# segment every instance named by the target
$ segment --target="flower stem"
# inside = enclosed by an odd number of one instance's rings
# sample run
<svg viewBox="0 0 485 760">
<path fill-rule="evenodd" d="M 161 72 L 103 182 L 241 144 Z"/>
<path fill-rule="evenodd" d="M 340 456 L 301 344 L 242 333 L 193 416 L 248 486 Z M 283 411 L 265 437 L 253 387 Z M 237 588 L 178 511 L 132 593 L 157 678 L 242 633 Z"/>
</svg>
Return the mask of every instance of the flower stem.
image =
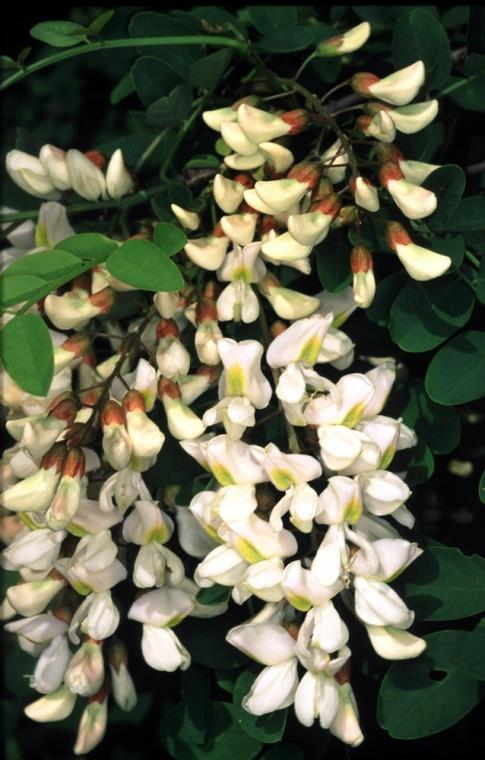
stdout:
<svg viewBox="0 0 485 760">
<path fill-rule="evenodd" d="M 189 35 L 185 36 L 144 37 L 140 38 L 107 40 L 89 43 L 82 46 L 69 48 L 50 56 L 45 57 L 4 79 L 0 84 L 0 91 L 4 90 L 21 80 L 42 69 L 71 58 L 110 49 L 122 48 L 182 45 L 212 45 L 218 47 L 229 47 L 244 53 L 247 49 L 247 44 L 243 41 L 224 36 L 208 35 Z"/>
</svg>

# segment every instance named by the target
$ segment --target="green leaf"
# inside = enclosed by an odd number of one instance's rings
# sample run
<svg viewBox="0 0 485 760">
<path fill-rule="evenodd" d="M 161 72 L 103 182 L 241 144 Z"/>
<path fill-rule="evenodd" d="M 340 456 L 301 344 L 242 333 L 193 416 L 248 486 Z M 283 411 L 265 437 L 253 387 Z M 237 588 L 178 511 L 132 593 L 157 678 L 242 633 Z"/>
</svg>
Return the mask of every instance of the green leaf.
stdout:
<svg viewBox="0 0 485 760">
<path fill-rule="evenodd" d="M 480 479 L 478 492 L 479 494 L 479 498 L 482 503 L 485 503 L 485 470 L 482 474 Z"/>
<path fill-rule="evenodd" d="M 480 112 L 485 112 L 485 67 L 482 70 L 473 72 L 468 76 L 462 78 L 454 77 L 451 78 L 449 87 L 445 88 L 444 94 L 448 94 L 449 97 L 463 109 Z"/>
<path fill-rule="evenodd" d="M 185 169 L 218 169 L 220 166 L 220 160 L 216 156 L 209 154 L 204 154 L 200 155 L 196 155 L 189 159 L 185 165 Z"/>
<path fill-rule="evenodd" d="M 70 47 L 87 40 L 88 29 L 82 25 L 68 21 L 47 21 L 36 24 L 30 31 L 31 37 L 54 47 Z"/>
<path fill-rule="evenodd" d="M 134 86 L 139 97 L 144 106 L 148 107 L 159 99 L 171 92 L 174 87 L 180 83 L 180 77 L 178 73 L 165 62 L 154 57 L 144 56 L 135 61 L 131 69 L 131 75 Z"/>
<path fill-rule="evenodd" d="M 12 262 L 6 269 L 2 275 L 5 277 L 20 275 L 32 275 L 47 280 L 58 280 L 62 278 L 72 279 L 84 270 L 83 264 L 78 258 L 63 250 L 55 250 L 41 251 L 30 255 L 21 257 Z"/>
<path fill-rule="evenodd" d="M 177 628 L 177 632 L 186 648 L 190 651 L 193 662 L 212 668 L 231 669 L 247 663 L 247 658 L 226 642 L 225 637 L 231 627 L 238 624 L 237 620 L 227 612 L 223 618 L 201 619 L 187 619 Z"/>
<path fill-rule="evenodd" d="M 213 89 L 220 81 L 223 77 L 228 67 L 232 57 L 232 52 L 226 48 L 217 51 L 205 57 L 200 59 L 191 66 L 189 77 L 189 85 L 203 89 Z"/>
<path fill-rule="evenodd" d="M 258 48 L 265 51 L 280 54 L 297 51 L 305 49 L 314 44 L 314 36 L 312 30 L 304 27 L 295 26 L 290 26 L 277 29 L 266 36 L 257 44 Z"/>
<path fill-rule="evenodd" d="M 40 298 L 46 291 L 49 287 L 47 281 L 37 276 L 21 274 L 22 275 L 2 276 L 0 279 L 0 309 L 5 309 L 16 304 L 35 298 Z"/>
<path fill-rule="evenodd" d="M 434 471 L 435 464 L 433 455 L 429 447 L 425 444 L 423 440 L 418 440 L 418 444 L 411 448 L 397 453 L 396 459 L 399 464 L 393 463 L 394 469 L 403 470 L 407 471 L 406 478 L 407 483 L 411 486 L 419 485 L 430 479 Z"/>
<path fill-rule="evenodd" d="M 20 66 L 24 65 L 26 60 L 32 51 L 32 47 L 25 47 L 19 53 L 17 61 Z"/>
<path fill-rule="evenodd" d="M 153 234 L 153 243 L 159 247 L 166 255 L 172 257 L 182 249 L 187 243 L 187 236 L 180 228 L 168 223 L 161 222 L 155 226 Z"/>
<path fill-rule="evenodd" d="M 190 88 L 185 85 L 177 85 L 170 93 L 167 97 L 161 97 L 149 106 L 146 113 L 146 120 L 149 125 L 160 127 L 169 127 L 181 125 L 190 112 L 192 104 L 192 96 Z"/>
<path fill-rule="evenodd" d="M 93 35 L 99 34 L 109 21 L 110 21 L 114 14 L 114 10 L 108 10 L 93 20 L 89 26 L 89 33 Z"/>
<path fill-rule="evenodd" d="M 456 165 L 450 164 L 441 167 L 432 172 L 430 176 L 423 182 L 423 187 L 435 193 L 438 200 L 438 206 L 435 212 L 426 218 L 426 224 L 434 231 L 440 232 L 444 229 L 449 218 L 455 210 L 463 194 L 466 182 L 464 173 L 460 167 Z"/>
<path fill-rule="evenodd" d="M 194 34 L 194 30 L 180 20 L 166 14 L 148 11 L 141 11 L 132 17 L 129 24 L 129 35 L 134 38 L 143 37 L 185 36 Z M 193 62 L 203 55 L 204 47 L 196 45 L 174 45 L 164 48 L 163 43 L 140 49 L 142 54 L 156 56 L 168 63 L 184 78 L 188 77 L 190 68 Z"/>
<path fill-rule="evenodd" d="M 268 35 L 277 30 L 283 27 L 296 27 L 298 22 L 297 8 L 294 6 L 273 6 L 249 6 L 247 10 L 250 20 L 254 27 L 263 35 Z"/>
<path fill-rule="evenodd" d="M 106 267 L 111 274 L 126 283 L 136 288 L 155 292 L 162 291 L 175 291 L 183 287 L 183 278 L 177 267 L 166 254 L 161 251 L 156 245 L 146 240 L 133 239 L 128 240 L 110 255 L 106 262 Z"/>
<path fill-rule="evenodd" d="M 392 46 L 392 58 L 397 69 L 403 68 L 421 59 L 424 63 L 426 72 L 425 88 L 438 88 L 444 86 L 447 82 L 451 71 L 452 59 L 447 34 L 437 19 L 427 11 L 419 8 L 415 8 L 401 15 L 395 25 Z"/>
<path fill-rule="evenodd" d="M 121 78 L 112 90 L 110 94 L 110 103 L 113 105 L 117 105 L 123 100 L 134 92 L 135 92 L 135 86 L 131 70 L 130 70 Z"/>
<path fill-rule="evenodd" d="M 454 273 L 426 282 L 410 281 L 398 295 L 391 308 L 390 328 L 393 341 L 402 349 L 409 352 L 421 352 L 433 349 L 449 337 L 468 322 L 474 306 L 474 294 L 470 287 Z"/>
<path fill-rule="evenodd" d="M 215 149 L 218 154 L 222 156 L 227 156 L 231 154 L 232 150 L 222 138 L 218 138 L 215 143 Z"/>
<path fill-rule="evenodd" d="M 478 277 L 475 284 L 475 291 L 477 299 L 480 303 L 485 304 L 485 255 L 481 256 L 479 271 L 478 272 Z"/>
<path fill-rule="evenodd" d="M 461 425 L 459 417 L 455 409 L 437 404 L 429 398 L 425 391 L 423 382 L 417 378 L 405 383 L 391 395 L 390 413 L 395 417 L 402 416 L 404 423 L 416 431 L 417 436 L 427 444 L 435 454 L 441 454 L 448 453 L 457 447 L 460 441 L 461 433 Z"/>
<path fill-rule="evenodd" d="M 0 69 L 4 71 L 11 69 L 20 69 L 21 67 L 18 62 L 9 56 L 1 55 L 0 58 Z"/>
<path fill-rule="evenodd" d="M 9 374 L 16 383 L 27 392 L 35 396 L 43 397 L 47 395 L 52 381 L 54 367 L 52 341 L 46 325 L 38 315 L 26 314 L 19 314 L 7 323 L 0 334 L 2 353 L 2 359 Z"/>
<path fill-rule="evenodd" d="M 210 700 L 210 695 L 209 672 L 207 668 L 192 664 L 190 668 L 182 674 L 182 697 L 185 708 L 185 724 L 184 738 L 196 744 L 201 744 L 205 741 L 211 701 Z"/>
<path fill-rule="evenodd" d="M 485 618 L 482 618 L 469 636 L 462 651 L 461 661 L 461 665 L 466 672 L 471 676 L 479 680 L 485 680 Z"/>
<path fill-rule="evenodd" d="M 118 248 L 118 243 L 99 233 L 90 232 L 88 233 L 81 233 L 70 237 L 63 240 L 55 246 L 55 250 L 59 249 L 72 255 L 84 261 L 92 261 L 93 265 L 103 263 L 113 251 Z"/>
<path fill-rule="evenodd" d="M 350 269 L 350 259 L 351 247 L 347 237 L 347 231 L 342 229 L 330 234 L 325 242 L 315 247 L 315 251 L 318 277 L 323 287 L 333 292 L 339 292 L 350 284 L 352 275 Z"/>
<path fill-rule="evenodd" d="M 425 381 L 427 392 L 433 400 L 445 405 L 463 404 L 478 399 L 485 395 L 485 332 L 473 331 L 466 331 L 456 336 L 442 348 L 436 354 L 429 365 Z"/>
<path fill-rule="evenodd" d="M 412 564 L 401 577 L 403 596 L 408 606 L 415 611 L 418 619 L 435 621 L 460 619 L 485 611 L 485 559 L 477 555 L 466 556 L 459 549 L 438 545 L 427 548 L 422 556 Z"/>
<path fill-rule="evenodd" d="M 470 634 L 464 631 L 444 630 L 426 636 L 427 648 L 418 659 L 395 663 L 390 668 L 382 682 L 379 694 L 378 707 L 378 722 L 394 739 L 415 739 L 435 734 L 453 725 L 466 715 L 479 702 L 479 683 L 461 668 L 460 656 Z"/>
<path fill-rule="evenodd" d="M 374 300 L 370 307 L 364 311 L 369 320 L 382 327 L 387 327 L 389 323 L 391 308 L 394 301 L 403 288 L 408 282 L 408 275 L 401 269 L 379 281 Z"/>
<path fill-rule="evenodd" d="M 244 733 L 238 725 L 235 719 L 233 706 L 229 703 L 216 701 L 212 703 L 207 730 L 207 737 L 204 743 L 199 745 L 192 743 L 187 734 L 188 723 L 187 714 L 183 704 L 178 704 L 171 707 L 166 711 L 162 723 L 162 742 L 172 757 L 178 760 L 223 760 L 251 760 L 261 751 L 261 743 Z"/>
<path fill-rule="evenodd" d="M 485 196 L 471 196 L 460 201 L 456 209 L 447 221 L 447 229 L 465 232 L 472 230 L 480 230 L 485 229 Z"/>
<path fill-rule="evenodd" d="M 204 588 L 199 591 L 197 595 L 197 602 L 205 605 L 220 604 L 228 601 L 231 591 L 230 587 L 229 587 L 216 584 L 209 588 Z"/>
<path fill-rule="evenodd" d="M 239 675 L 234 688 L 233 697 L 234 714 L 239 725 L 246 734 L 264 743 L 272 743 L 279 742 L 283 735 L 286 723 L 287 715 L 287 709 L 275 711 L 266 715 L 256 716 L 249 713 L 242 707 L 242 702 L 244 698 L 250 691 L 256 679 L 257 675 L 250 671 L 246 670 Z"/>
</svg>

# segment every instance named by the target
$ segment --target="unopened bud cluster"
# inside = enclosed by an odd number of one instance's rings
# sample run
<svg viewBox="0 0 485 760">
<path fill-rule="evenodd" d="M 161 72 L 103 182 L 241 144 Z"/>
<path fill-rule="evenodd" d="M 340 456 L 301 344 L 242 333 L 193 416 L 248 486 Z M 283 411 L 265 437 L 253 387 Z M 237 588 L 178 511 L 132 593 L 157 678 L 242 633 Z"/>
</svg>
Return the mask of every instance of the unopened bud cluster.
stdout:
<svg viewBox="0 0 485 760">
<path fill-rule="evenodd" d="M 227 633 L 227 641 L 264 666 L 242 704 L 252 715 L 263 715 L 293 705 L 298 720 L 306 726 L 318 723 L 355 747 L 363 740 L 351 681 L 348 619 L 362 623 L 377 654 L 389 661 L 419 656 L 426 643 L 409 631 L 415 617 L 390 584 L 422 551 L 398 532 L 413 527 L 414 519 L 406 505 L 411 493 L 402 476 L 391 470 L 396 453 L 417 444 L 413 430 L 383 412 L 396 376 L 392 358 L 364 372 L 353 372 L 354 344 L 340 328 L 356 307 L 369 307 L 375 292 L 372 253 L 358 241 L 350 254 L 354 285 L 336 296 L 325 291 L 312 295 L 283 286 L 278 276 L 280 264 L 310 275 L 312 250 L 336 227 L 362 223 L 363 215 L 377 213 L 383 200 L 411 220 L 423 219 L 436 209 L 436 195 L 420 186 L 435 166 L 407 160 L 393 143 L 396 130 L 413 134 L 436 116 L 436 102 L 410 104 L 425 80 L 421 61 L 383 79 L 365 72 L 353 76 L 352 89 L 369 100 L 355 125 L 377 162 L 378 185 L 360 172 L 350 141 L 338 131 L 320 156 L 293 157 L 290 137 L 320 125 L 316 114 L 304 109 L 269 112 L 252 97 L 202 115 L 207 126 L 220 133 L 231 152 L 211 184 L 211 196 L 220 213 L 207 226 L 204 214 L 172 205 L 174 216 L 192 235 L 182 254 L 187 275 L 197 273 L 180 292 L 156 292 L 151 312 L 128 325 L 108 318 L 117 293 L 131 289 L 99 265 L 38 305 L 50 323 L 56 374 L 45 399 L 27 394 L 3 370 L 2 401 L 8 409 L 7 429 L 15 444 L 4 453 L 2 506 L 3 567 L 20 572 L 20 582 L 8 589 L 2 612 L 22 648 L 38 659 L 29 683 L 39 696 L 25 710 L 38 722 L 62 720 L 84 700 L 74 754 L 88 753 L 104 736 L 110 696 L 125 711 L 135 707 L 136 691 L 120 629 L 120 595 L 128 596 L 128 620 L 139 625 L 142 655 L 150 667 L 163 672 L 189 668 L 192 656 L 174 628 L 187 616 L 205 618 L 225 614 L 229 603 L 204 604 L 197 600 L 200 590 L 225 585 L 236 607 L 255 597 L 256 614 Z M 113 155 L 105 177 L 89 156 L 44 145 L 39 159 L 14 151 L 6 160 L 11 177 L 26 191 L 44 198 L 71 188 L 89 200 L 123 195 L 133 189 L 119 150 Z M 176 487 L 166 489 L 162 506 L 148 487 L 146 473 L 157 461 L 168 434 L 200 465 L 202 490 L 183 502 Z M 387 243 L 415 280 L 438 277 L 450 266 L 450 259 L 414 243 L 402 215 L 387 224 Z M 42 205 L 38 221 L 11 242 L 17 251 L 34 252 L 74 234 L 62 206 L 52 201 Z M 318 56 L 350 53 L 366 41 L 370 29 L 366 24 L 319 45 Z M 260 440 L 266 416 L 279 415 L 288 435 L 288 446 Z M 93 333 L 100 314 L 110 353 L 101 359 Z M 261 320 L 261 339 L 237 338 L 238 323 L 252 324 Z M 327 378 L 326 365 L 343 373 L 336 383 Z M 165 418 L 164 433 L 156 421 Z"/>
</svg>

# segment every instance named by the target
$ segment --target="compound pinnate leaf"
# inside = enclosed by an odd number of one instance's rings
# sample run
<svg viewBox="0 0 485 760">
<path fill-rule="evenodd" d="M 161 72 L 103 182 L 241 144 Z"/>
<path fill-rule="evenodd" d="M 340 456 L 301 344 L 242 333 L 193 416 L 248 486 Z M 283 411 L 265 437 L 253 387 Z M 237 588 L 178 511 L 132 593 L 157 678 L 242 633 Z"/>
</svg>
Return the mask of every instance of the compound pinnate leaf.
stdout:
<svg viewBox="0 0 485 760">
<path fill-rule="evenodd" d="M 425 381 L 426 389 L 430 397 L 439 403 L 447 405 L 463 404 L 485 396 L 485 332 L 475 331 L 465 331 L 456 336 L 442 348 L 436 354 L 429 365 Z"/>
</svg>

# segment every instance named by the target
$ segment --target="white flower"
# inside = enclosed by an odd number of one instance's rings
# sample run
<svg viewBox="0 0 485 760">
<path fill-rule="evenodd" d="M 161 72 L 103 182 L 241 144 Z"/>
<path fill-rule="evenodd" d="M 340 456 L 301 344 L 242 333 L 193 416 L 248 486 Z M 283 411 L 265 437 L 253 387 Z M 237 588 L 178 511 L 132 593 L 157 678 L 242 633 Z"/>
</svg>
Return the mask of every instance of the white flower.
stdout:
<svg viewBox="0 0 485 760">
<path fill-rule="evenodd" d="M 104 679 L 104 663 L 100 644 L 96 641 L 88 640 L 83 642 L 81 646 L 71 658 L 65 674 L 65 682 L 70 691 L 81 696 L 91 696 L 97 692 L 101 687 Z"/>
<path fill-rule="evenodd" d="M 110 590 L 98 593 L 93 593 L 89 594 L 79 607 L 71 620 L 69 627 L 69 638 L 74 643 L 79 644 L 79 637 L 77 632 L 78 626 L 81 632 L 98 641 L 108 638 L 115 632 L 118 627 L 120 619 L 120 615 L 116 606 L 114 605 Z"/>
<path fill-rule="evenodd" d="M 417 657 L 423 652 L 426 647 L 426 641 L 414 635 L 407 631 L 391 626 L 381 626 L 366 624 L 367 632 L 372 645 L 377 654 L 385 659 L 392 660 L 399 660 Z"/>
<path fill-rule="evenodd" d="M 17 150 L 12 150 L 6 154 L 6 169 L 11 179 L 24 191 L 36 197 L 51 199 L 59 197 L 59 195 L 52 180 L 41 161 L 37 158 L 21 151 Z"/>
<path fill-rule="evenodd" d="M 102 740 L 106 732 L 107 720 L 107 693 L 102 691 L 89 700 L 81 716 L 76 741 L 73 749 L 74 755 L 83 755 L 89 752 L 97 746 Z"/>
<path fill-rule="evenodd" d="M 133 180 L 125 166 L 121 149 L 114 150 L 114 152 L 108 164 L 106 172 L 106 189 L 109 195 L 113 198 L 118 199 L 125 195 L 133 191 L 134 184 Z"/>
<path fill-rule="evenodd" d="M 102 171 L 88 158 L 78 150 L 72 149 L 67 151 L 66 156 L 67 166 L 71 185 L 75 192 L 82 197 L 90 201 L 96 201 L 101 196 L 106 198 L 106 182 Z"/>
<path fill-rule="evenodd" d="M 49 694 L 56 691 L 60 687 L 64 680 L 64 676 L 71 657 L 66 635 L 60 635 L 53 638 L 47 646 L 42 652 L 37 662 L 33 675 L 30 679 L 29 685 L 42 694 Z"/>
<path fill-rule="evenodd" d="M 352 80 L 352 85 L 355 91 L 362 95 L 372 96 L 392 105 L 403 106 L 410 102 L 417 94 L 425 79 L 425 69 L 423 61 L 419 60 L 412 64 L 395 72 L 387 77 L 380 79 L 376 76 L 371 74 L 355 74 Z"/>
<path fill-rule="evenodd" d="M 54 692 L 43 697 L 28 705 L 24 710 L 25 713 L 30 719 L 40 723 L 62 720 L 70 715 L 74 707 L 76 700 L 76 694 L 73 693 L 63 684 Z"/>
<path fill-rule="evenodd" d="M 368 579 L 358 576 L 354 578 L 355 598 L 355 613 L 360 620 L 367 624 L 381 626 L 392 626 L 399 629 L 408 629 L 414 620 L 414 612 L 410 611 L 396 592 L 386 584 L 380 581 Z"/>
<path fill-rule="evenodd" d="M 363 22 L 344 33 L 324 40 L 316 47 L 316 55 L 327 57 L 331 56 L 342 55 L 353 52 L 363 46 L 369 37 L 372 28 L 368 22 Z"/>
<path fill-rule="evenodd" d="M 157 627 L 153 625 L 144 624 L 142 638 L 142 653 L 145 660 L 149 666 L 157 670 L 162 671 L 172 672 L 179 668 L 185 671 L 190 665 L 191 659 L 190 654 L 180 642 L 178 638 L 172 630 L 168 628 Z"/>
</svg>

